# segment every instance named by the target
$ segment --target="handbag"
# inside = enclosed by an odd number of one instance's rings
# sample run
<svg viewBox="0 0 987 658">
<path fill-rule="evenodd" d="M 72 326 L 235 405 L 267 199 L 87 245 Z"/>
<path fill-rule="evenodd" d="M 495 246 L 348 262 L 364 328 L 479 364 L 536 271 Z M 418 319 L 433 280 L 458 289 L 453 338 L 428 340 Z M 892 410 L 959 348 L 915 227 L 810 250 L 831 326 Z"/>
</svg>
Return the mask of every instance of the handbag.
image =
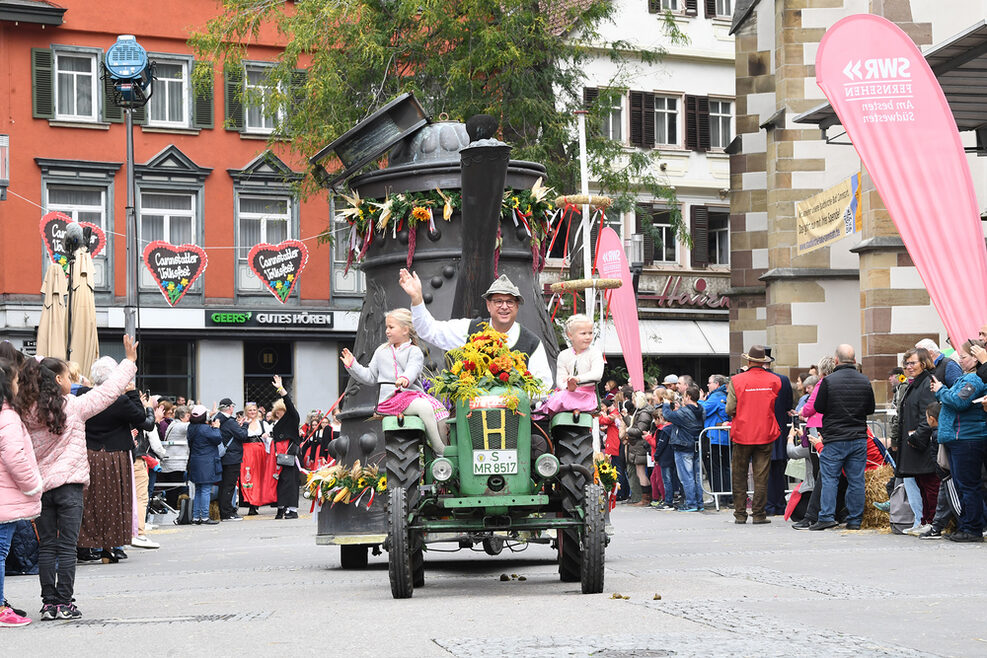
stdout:
<svg viewBox="0 0 987 658">
<path fill-rule="evenodd" d="M 295 456 L 285 453 L 276 453 L 276 464 L 279 466 L 293 466 L 295 463 Z"/>
</svg>

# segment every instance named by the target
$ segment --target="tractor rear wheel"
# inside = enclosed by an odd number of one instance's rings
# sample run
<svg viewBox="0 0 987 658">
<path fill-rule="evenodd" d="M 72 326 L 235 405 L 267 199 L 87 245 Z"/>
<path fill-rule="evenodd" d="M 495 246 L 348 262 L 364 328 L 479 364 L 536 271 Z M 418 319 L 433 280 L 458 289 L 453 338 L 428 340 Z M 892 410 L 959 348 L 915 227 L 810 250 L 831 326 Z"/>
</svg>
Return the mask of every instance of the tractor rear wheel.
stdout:
<svg viewBox="0 0 987 658">
<path fill-rule="evenodd" d="M 409 598 L 413 595 L 414 583 L 411 543 L 412 539 L 410 535 L 408 519 L 407 492 L 402 488 L 396 488 L 391 490 L 389 498 L 387 543 L 388 547 L 388 567 L 389 577 L 393 598 L 398 599 Z"/>
<path fill-rule="evenodd" d="M 592 484 L 585 488 L 585 507 L 584 518 L 585 522 L 581 558 L 581 571 L 580 575 L 582 594 L 602 593 L 604 585 L 605 557 L 606 538 L 605 521 L 606 497 L 600 485 Z"/>
<path fill-rule="evenodd" d="M 555 453 L 560 462 L 561 470 L 558 479 L 558 490 L 561 495 L 561 502 L 564 517 L 575 518 L 578 510 L 583 506 L 586 486 L 592 483 L 592 477 L 587 478 L 586 473 L 592 474 L 593 464 L 592 460 L 593 452 L 591 431 L 587 428 L 568 426 L 558 426 L 554 430 Z M 560 579 L 564 582 L 579 582 L 582 562 L 580 536 L 578 530 L 558 529 L 557 534 L 558 554 Z M 579 469 L 566 468 L 573 465 L 582 466 Z"/>
<path fill-rule="evenodd" d="M 388 483 L 387 490 L 404 489 L 407 493 L 406 502 L 408 510 L 413 510 L 417 505 L 419 497 L 419 487 L 421 476 L 420 451 L 419 447 L 422 437 L 420 432 L 407 430 L 387 432 L 385 436 L 386 468 Z"/>
</svg>

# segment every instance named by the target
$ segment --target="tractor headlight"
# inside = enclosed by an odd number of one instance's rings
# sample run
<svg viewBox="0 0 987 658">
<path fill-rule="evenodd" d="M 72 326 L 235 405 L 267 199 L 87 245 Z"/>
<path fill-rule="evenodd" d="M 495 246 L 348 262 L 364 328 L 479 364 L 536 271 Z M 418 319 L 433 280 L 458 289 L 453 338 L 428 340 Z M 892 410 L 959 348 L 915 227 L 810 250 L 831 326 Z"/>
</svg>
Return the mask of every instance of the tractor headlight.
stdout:
<svg viewBox="0 0 987 658">
<path fill-rule="evenodd" d="M 548 479 L 555 476 L 559 471 L 559 461 L 553 454 L 543 454 L 536 459 L 535 464 L 535 470 L 540 477 Z"/>
<path fill-rule="evenodd" d="M 453 477 L 455 470 L 453 463 L 449 458 L 439 457 L 434 460 L 431 465 L 431 472 L 435 481 L 440 482 L 445 482 L 449 480 Z"/>
</svg>

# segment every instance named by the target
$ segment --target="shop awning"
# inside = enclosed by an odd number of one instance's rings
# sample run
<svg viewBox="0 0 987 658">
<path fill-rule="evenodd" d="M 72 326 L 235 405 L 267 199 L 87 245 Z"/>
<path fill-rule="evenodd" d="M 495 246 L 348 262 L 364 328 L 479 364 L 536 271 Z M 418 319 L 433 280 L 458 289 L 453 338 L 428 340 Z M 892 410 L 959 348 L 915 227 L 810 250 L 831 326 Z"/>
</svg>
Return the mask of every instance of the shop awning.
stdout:
<svg viewBox="0 0 987 658">
<path fill-rule="evenodd" d="M 690 356 L 729 356 L 729 322 L 703 320 L 641 320 L 639 324 L 642 352 L 646 356 L 669 356 L 673 355 Z M 621 350 L 612 319 L 606 321 L 604 350 L 606 354 L 620 355 Z"/>
<path fill-rule="evenodd" d="M 937 77 L 960 131 L 975 130 L 987 124 L 987 64 L 987 21 L 982 20 L 963 32 L 923 53 L 930 67 Z M 794 123 L 818 124 L 822 129 L 839 124 L 839 120 L 829 103 L 824 103 L 809 111 L 794 117 Z"/>
</svg>

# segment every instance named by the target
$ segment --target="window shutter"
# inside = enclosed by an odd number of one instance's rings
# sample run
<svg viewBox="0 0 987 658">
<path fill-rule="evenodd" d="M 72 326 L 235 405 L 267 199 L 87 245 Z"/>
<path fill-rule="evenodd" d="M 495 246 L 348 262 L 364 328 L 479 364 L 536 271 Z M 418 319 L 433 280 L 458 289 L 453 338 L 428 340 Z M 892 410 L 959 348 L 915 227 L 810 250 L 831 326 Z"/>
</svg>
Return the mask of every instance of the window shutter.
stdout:
<svg viewBox="0 0 987 658">
<path fill-rule="evenodd" d="M 698 123 L 696 110 L 697 100 L 695 96 L 685 95 L 685 117 L 686 127 L 685 144 L 687 149 L 694 150 L 698 150 Z"/>
<path fill-rule="evenodd" d="M 651 226 L 651 215 L 652 209 L 645 206 L 638 206 L 635 215 L 635 229 L 636 233 L 643 235 L 644 265 L 649 265 L 653 263 L 655 246 L 653 237 L 649 231 L 645 230 L 645 226 Z"/>
<path fill-rule="evenodd" d="M 648 12 L 653 14 L 657 13 L 661 13 L 661 0 L 648 0 Z"/>
<path fill-rule="evenodd" d="M 291 93 L 295 111 L 299 111 L 305 100 L 307 94 L 305 87 L 307 76 L 307 72 L 303 69 L 296 69 L 292 72 L 291 81 Z"/>
<path fill-rule="evenodd" d="M 193 99 L 192 124 L 194 128 L 203 129 L 212 129 L 214 126 L 214 101 L 212 68 L 209 64 L 203 63 L 194 63 L 195 67 L 203 67 L 209 71 L 209 83 L 207 87 L 203 88 L 199 88 L 193 87 Z"/>
<path fill-rule="evenodd" d="M 698 15 L 698 0 L 685 0 L 685 14 L 690 16 L 694 16 Z"/>
<path fill-rule="evenodd" d="M 584 109 L 589 110 L 597 102 L 599 95 L 599 89 L 587 87 L 583 89 L 583 103 Z"/>
<path fill-rule="evenodd" d="M 644 146 L 643 127 L 643 100 L 644 92 L 634 91 L 629 92 L 630 122 L 630 132 L 629 137 L 630 145 L 639 147 Z"/>
<path fill-rule="evenodd" d="M 709 262 L 709 212 L 707 206 L 693 205 L 690 212 L 691 216 L 690 229 L 690 233 L 693 243 L 693 247 L 691 251 L 691 265 L 696 268 L 708 266 Z"/>
<path fill-rule="evenodd" d="M 643 93 L 642 125 L 643 143 L 644 147 L 651 148 L 655 146 L 655 114 L 654 95 L 650 93 Z"/>
<path fill-rule="evenodd" d="M 696 97 L 696 110 L 698 130 L 698 150 L 704 152 L 709 150 L 711 146 L 710 115 L 709 112 L 709 100 L 707 96 Z"/>
<path fill-rule="evenodd" d="M 133 121 L 134 125 L 145 125 L 147 122 L 147 105 L 141 107 L 137 107 L 132 110 L 133 114 Z"/>
<path fill-rule="evenodd" d="M 716 15 L 716 0 L 705 0 L 705 14 L 706 18 L 714 18 Z"/>
<path fill-rule="evenodd" d="M 242 130 L 244 125 L 244 115 L 242 97 L 244 72 L 240 66 L 226 69 L 224 73 L 225 107 L 225 126 L 227 130 L 238 131 Z"/>
<path fill-rule="evenodd" d="M 104 75 L 101 83 L 102 93 L 102 117 L 104 121 L 112 123 L 119 123 L 123 122 L 123 109 L 115 103 L 113 98 L 114 90 L 114 86 L 112 81 L 108 75 Z M 100 55 L 100 74 L 103 74 L 104 70 L 102 65 L 105 63 L 105 55 Z"/>
<path fill-rule="evenodd" d="M 32 109 L 34 118 L 45 118 L 50 119 L 54 118 L 54 64 L 52 50 L 45 48 L 35 48 L 31 50 L 33 99 Z"/>
</svg>

